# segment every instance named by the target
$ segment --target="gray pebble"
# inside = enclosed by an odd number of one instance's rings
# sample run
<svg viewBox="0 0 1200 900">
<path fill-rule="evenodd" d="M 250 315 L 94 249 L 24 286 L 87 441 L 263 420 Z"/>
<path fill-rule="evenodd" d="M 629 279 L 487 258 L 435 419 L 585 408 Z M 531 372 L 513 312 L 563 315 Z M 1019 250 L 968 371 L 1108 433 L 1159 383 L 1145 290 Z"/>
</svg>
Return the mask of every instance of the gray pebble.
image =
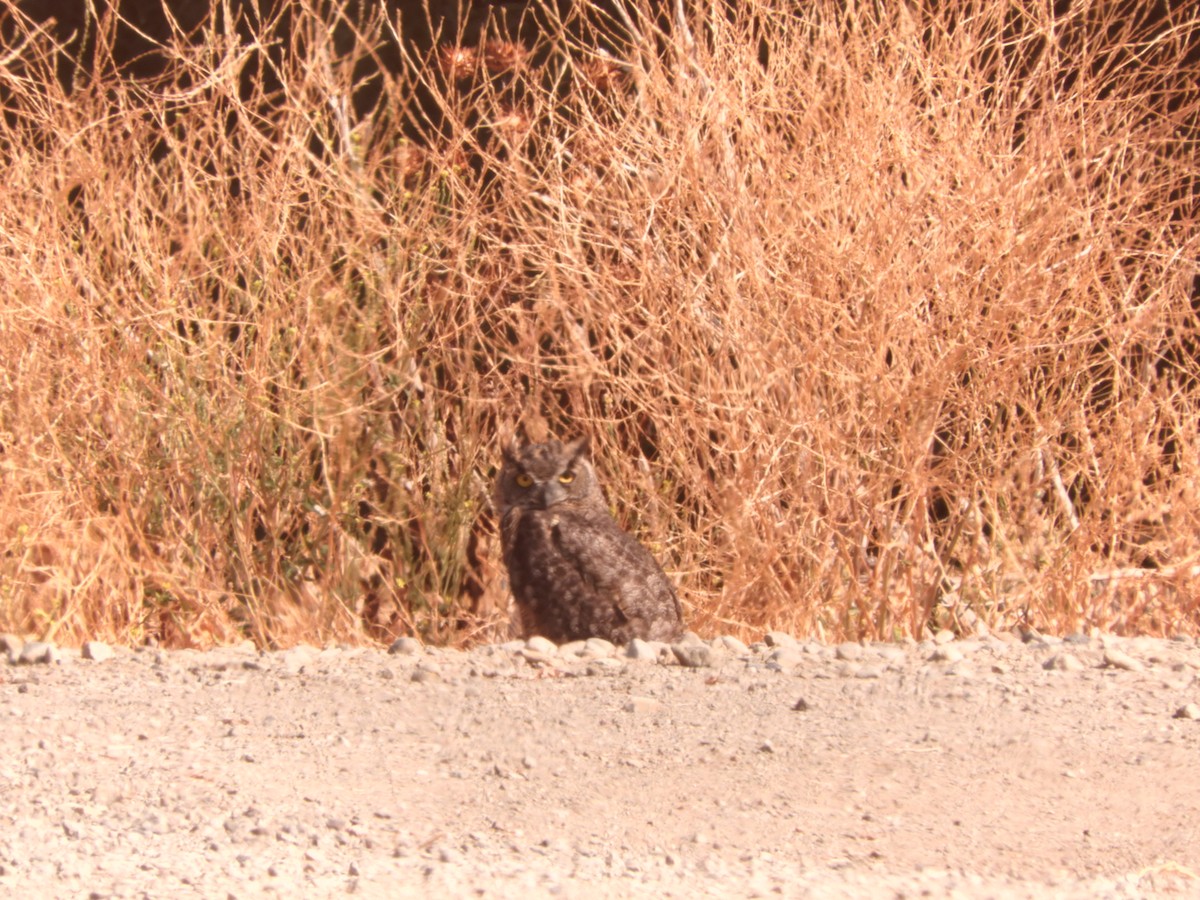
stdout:
<svg viewBox="0 0 1200 900">
<path fill-rule="evenodd" d="M 1142 671 L 1145 667 L 1140 661 L 1118 649 L 1112 648 L 1104 650 L 1103 660 L 1105 666 L 1130 671 Z"/>
<path fill-rule="evenodd" d="M 295 675 L 299 673 L 309 664 L 318 657 L 321 651 L 310 645 L 301 644 L 282 652 L 280 658 L 284 671 L 291 675 Z M 389 647 L 389 653 L 393 652 Z"/>
<path fill-rule="evenodd" d="M 423 646 L 419 640 L 410 636 L 402 636 L 394 641 L 388 648 L 388 653 L 392 655 L 414 655 L 421 652 Z"/>
<path fill-rule="evenodd" d="M 662 708 L 662 704 L 659 700 L 652 698 L 640 696 L 632 696 L 623 706 L 624 711 L 638 715 L 651 714 L 659 712 Z"/>
<path fill-rule="evenodd" d="M 710 647 L 705 644 L 685 641 L 671 645 L 672 652 L 681 665 L 691 668 L 707 667 L 712 665 L 713 653 Z"/>
<path fill-rule="evenodd" d="M 543 666 L 551 665 L 555 658 L 556 653 L 547 653 L 542 651 L 529 648 L 520 650 L 519 657 L 531 664 Z"/>
<path fill-rule="evenodd" d="M 744 643 L 735 637 L 727 635 L 716 638 L 713 644 L 714 648 L 718 646 L 732 654 L 740 658 L 746 657 L 750 655 L 750 648 Z"/>
<path fill-rule="evenodd" d="M 525 648 L 530 651 L 549 657 L 557 655 L 560 649 L 553 642 L 546 638 L 541 636 L 535 636 L 528 639 L 525 643 Z"/>
<path fill-rule="evenodd" d="M 1080 671 L 1085 668 L 1084 664 L 1075 656 L 1069 653 L 1061 652 L 1053 655 L 1043 663 L 1043 669 L 1057 671 Z"/>
<path fill-rule="evenodd" d="M 443 680 L 440 671 L 433 667 L 422 665 L 412 671 L 410 678 L 411 682 L 421 683 L 437 681 Z"/>
<path fill-rule="evenodd" d="M 876 648 L 875 653 L 889 665 L 902 665 L 907 661 L 908 655 L 903 648 L 892 645 L 883 645 Z"/>
<path fill-rule="evenodd" d="M 83 644 L 81 650 L 81 655 L 83 659 L 100 662 L 113 658 L 114 652 L 110 646 L 100 641 L 88 641 Z"/>
<path fill-rule="evenodd" d="M 18 664 L 46 664 L 57 662 L 59 658 L 59 652 L 53 644 L 47 642 L 36 641 L 25 644 L 22 648 L 16 660 Z"/>
<path fill-rule="evenodd" d="M 802 663 L 803 653 L 796 647 L 778 647 L 769 654 L 766 661 L 766 667 L 774 671 L 791 672 Z"/>
<path fill-rule="evenodd" d="M 625 649 L 625 657 L 636 661 L 653 662 L 659 658 L 659 652 L 660 648 L 654 644 L 641 639 L 635 638 L 629 642 Z"/>
<path fill-rule="evenodd" d="M 1177 709 L 1172 717 L 1176 718 L 1196 721 L 1200 719 L 1200 705 L 1190 703 L 1182 706 Z"/>
<path fill-rule="evenodd" d="M 587 674 L 592 675 L 611 674 L 620 671 L 624 666 L 622 660 L 612 657 L 598 657 L 588 661 L 586 670 Z"/>
<path fill-rule="evenodd" d="M 960 661 L 964 658 L 963 652 L 957 647 L 950 645 L 942 645 L 935 648 L 928 658 L 932 662 L 943 662 L 952 663 Z"/>
<path fill-rule="evenodd" d="M 598 658 L 606 658 L 615 656 L 616 650 L 615 645 L 609 641 L 605 639 L 593 637 L 588 639 L 585 643 L 584 649 L 581 655 L 585 658 L 597 659 Z"/>
<path fill-rule="evenodd" d="M 849 661 L 856 661 L 862 659 L 865 651 L 861 644 L 853 642 L 845 642 L 838 645 L 835 650 L 835 654 L 837 659 Z"/>
<path fill-rule="evenodd" d="M 784 632 L 776 631 L 771 631 L 766 633 L 764 638 L 765 642 L 769 647 L 796 646 L 798 642 L 793 636 Z"/>
</svg>

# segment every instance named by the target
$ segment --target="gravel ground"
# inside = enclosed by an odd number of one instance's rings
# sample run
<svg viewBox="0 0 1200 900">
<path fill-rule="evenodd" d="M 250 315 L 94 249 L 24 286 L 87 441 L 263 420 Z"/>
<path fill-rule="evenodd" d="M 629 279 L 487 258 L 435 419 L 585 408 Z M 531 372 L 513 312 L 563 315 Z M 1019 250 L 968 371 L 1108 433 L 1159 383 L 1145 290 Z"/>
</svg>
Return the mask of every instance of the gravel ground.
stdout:
<svg viewBox="0 0 1200 900">
<path fill-rule="evenodd" d="M 425 648 L 408 639 L 385 650 L 304 647 L 262 654 L 247 646 L 203 653 L 84 645 L 83 652 L 0 639 L 0 773 L 0 894 L 13 897 L 473 896 L 1115 898 L 1200 895 L 1200 648 L 1194 640 L 1015 638 L 1009 635 L 908 644 L 822 646 L 773 633 L 750 648 L 731 638 L 618 648 L 596 641 L 559 648 L 537 639 L 460 652 Z"/>
</svg>

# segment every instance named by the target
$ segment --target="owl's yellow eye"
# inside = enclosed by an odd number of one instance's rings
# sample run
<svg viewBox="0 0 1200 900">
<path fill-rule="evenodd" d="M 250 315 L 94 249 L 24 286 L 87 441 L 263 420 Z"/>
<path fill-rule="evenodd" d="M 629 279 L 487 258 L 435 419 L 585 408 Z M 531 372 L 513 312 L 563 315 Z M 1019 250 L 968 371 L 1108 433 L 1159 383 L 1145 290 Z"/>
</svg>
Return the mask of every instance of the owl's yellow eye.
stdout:
<svg viewBox="0 0 1200 900">
<path fill-rule="evenodd" d="M 530 487 L 533 483 L 532 477 L 526 473 L 517 474 L 515 481 L 519 487 L 526 488 Z"/>
<path fill-rule="evenodd" d="M 571 483 L 575 478 L 574 472 L 565 472 L 560 474 L 558 479 L 560 483 L 567 484 Z"/>
</svg>

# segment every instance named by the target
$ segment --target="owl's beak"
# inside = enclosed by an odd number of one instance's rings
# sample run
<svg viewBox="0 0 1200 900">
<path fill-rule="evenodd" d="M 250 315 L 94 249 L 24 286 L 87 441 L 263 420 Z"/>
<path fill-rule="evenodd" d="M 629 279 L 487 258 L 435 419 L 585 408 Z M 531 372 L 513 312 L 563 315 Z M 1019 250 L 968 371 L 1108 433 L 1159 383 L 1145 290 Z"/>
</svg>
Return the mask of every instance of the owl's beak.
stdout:
<svg viewBox="0 0 1200 900">
<path fill-rule="evenodd" d="M 543 509 L 547 508 L 565 499 L 566 493 L 562 485 L 556 480 L 552 480 L 547 482 L 541 486 L 539 493 L 539 498 Z"/>
</svg>

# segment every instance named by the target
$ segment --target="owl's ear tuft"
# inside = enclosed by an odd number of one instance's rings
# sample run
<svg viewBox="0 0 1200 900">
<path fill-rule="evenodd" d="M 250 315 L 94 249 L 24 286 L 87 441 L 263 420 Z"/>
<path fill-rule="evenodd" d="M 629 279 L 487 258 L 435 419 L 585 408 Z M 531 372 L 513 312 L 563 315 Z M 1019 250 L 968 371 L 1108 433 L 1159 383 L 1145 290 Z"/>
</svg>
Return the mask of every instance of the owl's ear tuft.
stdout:
<svg viewBox="0 0 1200 900">
<path fill-rule="evenodd" d="M 515 462 L 522 448 L 517 436 L 517 428 L 510 422 L 504 422 L 498 427 L 497 436 L 501 451 L 501 455 L 504 462 L 511 463 Z"/>
<path fill-rule="evenodd" d="M 565 446 L 565 450 L 572 461 L 582 458 L 585 459 L 590 459 L 590 436 L 585 434 L 580 436 L 569 442 Z"/>
</svg>

